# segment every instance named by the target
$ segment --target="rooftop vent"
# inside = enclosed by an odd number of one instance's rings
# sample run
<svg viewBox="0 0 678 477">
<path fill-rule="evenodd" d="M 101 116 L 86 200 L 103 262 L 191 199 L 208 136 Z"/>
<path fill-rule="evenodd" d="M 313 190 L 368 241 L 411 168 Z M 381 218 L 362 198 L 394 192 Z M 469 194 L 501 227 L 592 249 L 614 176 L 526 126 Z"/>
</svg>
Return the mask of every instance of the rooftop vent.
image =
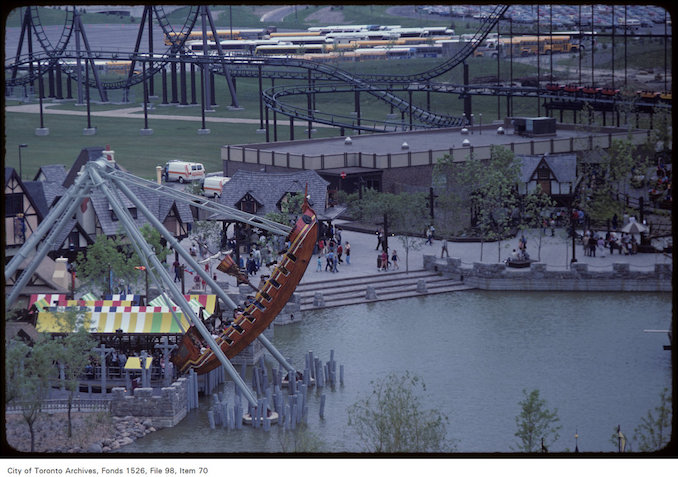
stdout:
<svg viewBox="0 0 678 477">
<path fill-rule="evenodd" d="M 344 141 L 344 144 L 347 145 L 352 145 L 352 141 L 351 137 L 349 137 L 347 136 Z"/>
<path fill-rule="evenodd" d="M 401 149 L 405 150 L 409 149 L 409 146 L 407 142 L 403 142 L 401 146 Z"/>
<path fill-rule="evenodd" d="M 462 142 L 462 146 L 465 147 L 470 147 L 471 144 L 469 139 L 464 139 Z"/>
<path fill-rule="evenodd" d="M 497 134 L 500 135 L 504 135 L 505 133 L 505 131 L 503 127 L 498 127 L 497 130 Z"/>
<path fill-rule="evenodd" d="M 462 128 L 461 130 L 461 134 L 463 135 L 467 135 L 469 132 L 468 128 Z"/>
</svg>

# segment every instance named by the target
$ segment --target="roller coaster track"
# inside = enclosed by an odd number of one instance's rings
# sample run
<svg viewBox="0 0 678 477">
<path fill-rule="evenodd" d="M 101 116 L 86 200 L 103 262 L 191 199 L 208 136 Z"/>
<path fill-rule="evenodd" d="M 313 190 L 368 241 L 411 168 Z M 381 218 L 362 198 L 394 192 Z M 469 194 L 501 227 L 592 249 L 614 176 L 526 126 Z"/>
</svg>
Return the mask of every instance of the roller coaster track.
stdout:
<svg viewBox="0 0 678 477">
<path fill-rule="evenodd" d="M 77 17 L 74 13 L 74 7 L 66 9 L 66 19 L 59 39 L 56 45 L 52 45 L 41 24 L 37 6 L 30 6 L 30 12 L 32 28 L 44 52 L 39 54 L 18 55 L 14 64 L 9 66 L 13 72 L 12 78 L 6 81 L 6 86 L 21 86 L 34 82 L 47 71 L 48 67 L 41 68 L 21 77 L 15 77 L 19 66 L 37 61 L 47 60 L 50 68 L 60 62 L 63 72 L 73 79 L 77 79 L 73 67 L 64 63 L 64 59 L 94 59 L 98 58 L 115 59 L 149 60 L 146 56 L 125 55 L 109 52 L 98 52 L 91 57 L 83 56 L 76 52 L 68 52 L 66 48 L 74 31 Z M 154 61 L 153 66 L 146 70 L 146 75 L 136 75 L 130 74 L 125 80 L 102 82 L 101 84 L 104 89 L 110 90 L 127 88 L 140 83 L 156 74 L 166 66 L 172 56 L 183 48 L 187 35 L 193 28 L 197 19 L 199 11 L 198 7 L 192 5 L 178 35 L 170 24 L 162 6 L 153 6 L 153 11 L 165 37 L 171 39 L 172 43 L 165 55 L 153 56 Z M 87 83 L 92 88 L 99 87 L 94 79 L 90 79 Z"/>
<path fill-rule="evenodd" d="M 337 67 L 300 59 L 284 59 L 280 66 L 303 68 L 343 82 L 352 87 L 354 91 L 364 91 L 389 104 L 403 114 L 407 113 L 428 127 L 448 127 L 461 126 L 467 122 L 467 118 L 437 114 L 415 106 L 391 92 L 390 88 L 376 87 L 374 83 L 420 83 L 429 81 L 451 70 L 464 62 L 482 42 L 508 9 L 509 5 L 498 5 L 488 16 L 470 41 L 448 60 L 433 68 L 420 73 L 408 75 L 354 75 Z M 380 127 L 362 127 L 354 122 L 337 122 L 338 117 L 330 115 L 329 123 L 326 115 L 319 115 L 309 109 L 304 113 L 301 109 L 283 105 L 277 98 L 294 94 L 311 94 L 317 92 L 317 86 L 308 86 L 304 92 L 296 86 L 287 92 L 285 88 L 264 92 L 264 99 L 268 108 L 281 114 L 340 127 L 357 128 L 363 130 L 380 131 L 396 125 L 387 121 L 381 122 Z M 268 59 L 265 65 L 275 65 L 275 59 Z"/>
<path fill-rule="evenodd" d="M 133 74 L 133 66 L 127 79 L 98 83 L 105 89 L 128 88 L 152 77 L 172 62 L 188 62 L 206 65 L 213 73 L 243 77 L 258 77 L 291 78 L 309 80 L 306 85 L 283 86 L 266 90 L 262 95 L 268 109 L 292 118 L 334 126 L 367 131 L 386 131 L 404 128 L 404 114 L 409 114 L 408 128 L 432 128 L 461 126 L 468 123 L 466 118 L 435 113 L 410 104 L 411 96 L 407 100 L 394 93 L 410 93 L 414 91 L 438 91 L 455 92 L 461 95 L 480 94 L 551 97 L 534 88 L 519 92 L 514 88 L 507 92 L 498 86 L 484 86 L 437 84 L 431 81 L 465 62 L 503 17 L 509 6 L 499 4 L 485 19 L 470 41 L 466 43 L 449 59 L 426 71 L 404 75 L 354 74 L 335 66 L 302 59 L 243 55 L 229 56 L 221 54 L 212 56 L 185 51 L 184 44 L 200 13 L 199 7 L 192 7 L 177 35 L 161 6 L 148 7 L 143 15 L 154 13 L 164 37 L 172 42 L 164 56 L 138 53 L 140 32 L 135 52 L 124 54 L 100 51 L 83 56 L 80 52 L 67 51 L 66 47 L 74 33 L 77 16 L 72 9 L 68 9 L 65 25 L 56 46 L 51 44 L 40 23 L 37 7 L 30 7 L 31 25 L 45 53 L 31 54 L 17 59 L 14 65 L 9 66 L 16 72 L 20 65 L 28 65 L 29 74 L 18 78 L 14 76 L 5 83 L 9 86 L 25 84 L 34 80 L 47 71 L 48 67 L 32 69 L 34 62 L 46 61 L 51 65 L 58 61 L 62 63 L 62 70 L 72 77 L 74 70 L 63 62 L 69 58 L 90 60 L 98 59 L 127 60 L 151 65 L 141 74 Z M 284 103 L 284 99 L 296 95 L 312 95 L 335 92 L 365 92 L 388 104 L 403 115 L 400 121 L 372 120 L 321 112 Z M 89 87 L 97 87 L 96 80 L 89 79 Z"/>
</svg>

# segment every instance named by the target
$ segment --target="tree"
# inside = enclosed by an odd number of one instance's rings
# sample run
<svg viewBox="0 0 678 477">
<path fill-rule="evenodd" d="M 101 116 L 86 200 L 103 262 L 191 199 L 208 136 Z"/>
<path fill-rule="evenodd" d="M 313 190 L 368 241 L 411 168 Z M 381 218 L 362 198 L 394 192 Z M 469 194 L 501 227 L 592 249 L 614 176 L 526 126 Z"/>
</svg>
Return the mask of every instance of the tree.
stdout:
<svg viewBox="0 0 678 477">
<path fill-rule="evenodd" d="M 75 394 L 79 389 L 80 379 L 94 354 L 92 350 L 96 344 L 89 333 L 90 321 L 84 313 L 74 308 L 70 308 L 63 312 L 56 313 L 57 325 L 65 335 L 56 339 L 58 346 L 55 358 L 60 364 L 64 372 L 64 380 L 65 386 L 68 391 L 68 427 L 67 432 L 68 438 L 72 437 L 72 421 L 71 417 L 72 405 Z"/>
<path fill-rule="evenodd" d="M 520 414 L 515 417 L 517 429 L 514 435 L 520 439 L 517 450 L 523 452 L 537 452 L 542 446 L 546 450 L 557 440 L 559 436 L 558 432 L 562 426 L 558 425 L 559 419 L 557 413 L 557 409 L 549 410 L 546 406 L 546 401 L 540 398 L 539 390 L 534 390 L 529 393 L 524 389 L 523 391 L 524 399 L 519 402 L 521 410 Z"/>
<path fill-rule="evenodd" d="M 314 433 L 309 430 L 307 425 L 302 422 L 293 430 L 286 429 L 282 426 L 280 426 L 278 434 L 280 444 L 283 453 L 318 453 L 324 451 L 324 445 L 321 439 Z"/>
<path fill-rule="evenodd" d="M 454 443 L 447 439 L 447 424 L 448 418 L 437 410 L 426 410 L 418 392 L 425 393 L 426 387 L 422 379 L 405 371 L 404 375 L 391 374 L 379 380 L 371 382 L 373 389 L 370 395 L 355 402 L 348 410 L 348 425 L 354 429 L 365 451 L 376 453 L 396 453 L 449 452 L 455 450 Z"/>
<path fill-rule="evenodd" d="M 78 253 L 76 264 L 76 268 L 78 276 L 83 286 L 94 286 L 101 290 L 106 290 L 110 293 L 112 292 L 111 273 L 116 276 L 125 275 L 124 271 L 127 266 L 125 262 L 125 258 L 120 252 L 118 248 L 119 244 L 117 240 L 104 235 L 98 235 L 94 243 L 87 247 L 86 254 L 82 252 Z"/>
<path fill-rule="evenodd" d="M 650 409 L 645 417 L 641 418 L 641 423 L 634 430 L 634 437 L 638 444 L 639 451 L 648 452 L 659 450 L 665 447 L 670 441 L 671 436 L 672 414 L 672 398 L 668 388 L 664 388 L 660 396 L 660 404 L 654 409 L 655 415 Z"/>
<path fill-rule="evenodd" d="M 5 363 L 5 378 L 6 394 L 10 400 L 21 406 L 22 416 L 28 426 L 31 438 L 31 452 L 35 452 L 35 430 L 34 425 L 40 414 L 40 410 L 43 402 L 48 396 L 50 388 L 50 379 L 56 377 L 56 370 L 53 364 L 53 358 L 58 351 L 58 348 L 53 341 L 42 335 L 31 347 L 20 341 L 12 339 L 6 348 Z"/>
<path fill-rule="evenodd" d="M 513 228 L 514 210 L 518 205 L 518 198 L 516 188 L 520 175 L 520 162 L 516 160 L 514 153 L 503 146 L 491 146 L 490 160 L 479 160 L 469 157 L 466 161 L 455 163 L 448 157 L 439 160 L 436 171 L 438 181 L 454 185 L 453 193 L 457 194 L 459 204 L 471 211 L 471 225 L 475 227 L 481 239 L 481 262 L 483 257 L 483 245 L 485 240 L 498 240 L 498 261 L 501 261 L 501 240 L 509 234 Z"/>
<path fill-rule="evenodd" d="M 428 224 L 429 220 L 426 204 L 426 196 L 422 193 L 403 193 L 397 194 L 381 193 L 373 189 L 366 189 L 361 200 L 357 195 L 348 196 L 350 212 L 357 220 L 380 222 L 386 221 L 389 229 L 384 232 L 390 234 L 398 233 L 400 241 L 405 251 L 405 260 L 406 270 L 408 270 L 409 252 L 421 246 L 422 241 L 413 234 L 423 231 Z"/>
<path fill-rule="evenodd" d="M 216 253 L 214 251 L 220 249 L 222 232 L 222 228 L 220 223 L 216 221 L 203 221 L 195 221 L 192 228 L 191 239 L 198 243 L 200 250 L 210 254 Z"/>
<path fill-rule="evenodd" d="M 556 204 L 548 194 L 542 192 L 540 185 L 537 185 L 536 189 L 524 196 L 522 200 L 523 210 L 519 227 L 522 230 L 528 228 L 539 228 L 544 217 L 543 212 L 552 208 Z M 538 243 L 538 251 L 537 260 L 540 260 L 540 254 L 542 243 L 542 235 L 540 232 Z"/>
<path fill-rule="evenodd" d="M 118 236 L 114 237 L 99 235 L 93 244 L 88 247 L 86 253 L 79 253 L 76 262 L 76 270 L 83 286 L 96 287 L 102 291 L 106 290 L 111 294 L 113 289 L 112 276 L 124 284 L 134 284 L 141 278 L 135 267 L 143 264 L 132 244 L 126 238 L 126 236 L 121 229 Z M 162 263 L 169 253 L 169 249 L 164 245 L 160 232 L 155 229 L 148 224 L 145 224 L 138 229 L 146 242 Z"/>
</svg>

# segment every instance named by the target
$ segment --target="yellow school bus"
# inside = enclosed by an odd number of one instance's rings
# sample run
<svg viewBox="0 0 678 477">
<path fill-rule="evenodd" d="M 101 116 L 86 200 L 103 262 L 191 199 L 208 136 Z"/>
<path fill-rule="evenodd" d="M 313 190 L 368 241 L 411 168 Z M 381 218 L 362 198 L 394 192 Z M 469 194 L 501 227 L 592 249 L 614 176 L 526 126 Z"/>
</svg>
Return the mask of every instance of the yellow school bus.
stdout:
<svg viewBox="0 0 678 477">
<path fill-rule="evenodd" d="M 561 35 L 546 35 L 544 36 L 518 36 L 511 38 L 501 38 L 498 42 L 498 46 L 500 53 L 504 56 L 528 56 L 540 54 L 565 53 L 574 53 L 579 51 L 579 45 L 573 42 L 569 36 Z"/>
</svg>

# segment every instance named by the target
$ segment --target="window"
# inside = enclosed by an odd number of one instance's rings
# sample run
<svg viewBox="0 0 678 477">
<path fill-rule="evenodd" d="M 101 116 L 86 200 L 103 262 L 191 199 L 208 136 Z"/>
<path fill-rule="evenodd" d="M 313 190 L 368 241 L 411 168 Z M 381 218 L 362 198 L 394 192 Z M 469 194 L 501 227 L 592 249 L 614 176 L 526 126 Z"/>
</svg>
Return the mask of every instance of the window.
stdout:
<svg viewBox="0 0 678 477">
<path fill-rule="evenodd" d="M 6 202 L 5 211 L 6 209 L 5 216 L 10 217 L 15 216 L 23 212 L 23 202 L 24 194 L 20 193 L 13 193 L 5 196 L 5 204 Z"/>
</svg>

